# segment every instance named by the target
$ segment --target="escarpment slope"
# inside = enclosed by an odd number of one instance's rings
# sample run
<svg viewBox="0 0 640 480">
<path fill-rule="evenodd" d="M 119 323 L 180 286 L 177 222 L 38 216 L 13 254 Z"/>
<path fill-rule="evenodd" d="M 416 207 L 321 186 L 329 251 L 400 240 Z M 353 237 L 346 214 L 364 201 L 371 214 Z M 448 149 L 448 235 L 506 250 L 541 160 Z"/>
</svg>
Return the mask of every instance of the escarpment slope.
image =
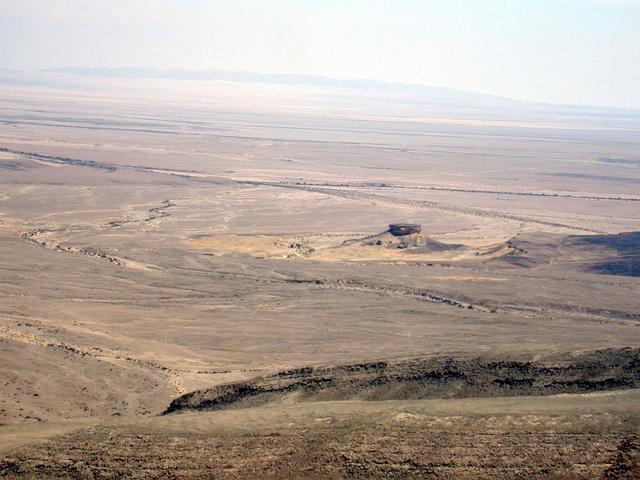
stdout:
<svg viewBox="0 0 640 480">
<path fill-rule="evenodd" d="M 473 358 L 439 357 L 386 362 L 382 361 L 333 367 L 315 368 L 309 367 L 286 371 L 249 381 L 222 385 L 189 393 L 173 400 L 165 413 L 187 410 L 210 410 L 254 406 L 286 399 L 304 401 L 333 400 L 391 400 L 546 395 L 564 393 L 579 393 L 638 387 L 640 383 L 640 348 L 625 348 L 550 355 L 539 358 L 489 356 Z"/>
</svg>

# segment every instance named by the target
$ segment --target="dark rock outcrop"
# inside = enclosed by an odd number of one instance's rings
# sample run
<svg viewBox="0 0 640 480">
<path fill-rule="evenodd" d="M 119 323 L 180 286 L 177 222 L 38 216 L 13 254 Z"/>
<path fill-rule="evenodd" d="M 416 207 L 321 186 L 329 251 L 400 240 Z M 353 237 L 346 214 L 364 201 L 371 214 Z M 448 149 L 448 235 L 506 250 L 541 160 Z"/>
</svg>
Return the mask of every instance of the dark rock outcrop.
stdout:
<svg viewBox="0 0 640 480">
<path fill-rule="evenodd" d="M 417 224 L 412 224 L 399 223 L 395 224 L 389 224 L 389 231 L 392 235 L 397 236 L 403 236 L 412 234 L 416 234 L 421 232 L 421 225 Z"/>
<path fill-rule="evenodd" d="M 390 362 L 366 363 L 333 367 L 294 369 L 249 381 L 223 385 L 186 394 L 172 401 L 165 413 L 187 410 L 213 410 L 256 406 L 293 396 L 299 400 L 315 401 L 322 400 L 389 400 L 544 395 L 564 393 L 579 393 L 640 387 L 640 349 L 634 348 L 597 350 L 589 352 L 558 354 L 536 359 L 524 357 L 517 358 L 491 357 L 470 358 L 436 357 Z"/>
</svg>

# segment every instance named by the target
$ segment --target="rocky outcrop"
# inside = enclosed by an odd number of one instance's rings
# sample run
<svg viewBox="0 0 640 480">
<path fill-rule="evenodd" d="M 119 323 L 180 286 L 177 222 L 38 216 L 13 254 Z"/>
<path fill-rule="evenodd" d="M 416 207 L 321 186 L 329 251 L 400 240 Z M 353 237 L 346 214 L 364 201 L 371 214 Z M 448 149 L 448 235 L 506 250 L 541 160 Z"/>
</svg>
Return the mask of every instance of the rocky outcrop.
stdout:
<svg viewBox="0 0 640 480">
<path fill-rule="evenodd" d="M 414 224 L 398 223 L 396 224 L 389 224 L 389 231 L 392 235 L 397 236 L 404 236 L 412 234 L 416 234 L 421 232 L 421 224 Z"/>
<path fill-rule="evenodd" d="M 636 348 L 598 350 L 589 352 L 557 354 L 535 359 L 523 357 L 491 357 L 469 358 L 442 357 L 422 358 L 392 362 L 378 362 L 320 368 L 310 367 L 286 371 L 253 380 L 217 386 L 189 393 L 172 401 L 165 413 L 187 410 L 214 410 L 257 406 L 289 397 L 307 401 L 330 400 L 391 400 L 539 395 L 566 393 L 580 393 L 640 387 L 640 349 Z"/>
</svg>

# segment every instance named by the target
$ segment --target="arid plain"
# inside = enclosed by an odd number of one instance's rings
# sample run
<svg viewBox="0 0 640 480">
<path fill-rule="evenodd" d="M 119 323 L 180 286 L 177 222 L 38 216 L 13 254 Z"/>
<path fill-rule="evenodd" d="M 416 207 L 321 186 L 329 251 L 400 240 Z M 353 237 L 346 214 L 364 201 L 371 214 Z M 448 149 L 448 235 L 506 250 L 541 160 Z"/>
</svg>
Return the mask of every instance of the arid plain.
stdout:
<svg viewBox="0 0 640 480">
<path fill-rule="evenodd" d="M 15 478 L 427 478 L 638 478 L 640 442 L 640 248 L 640 222 L 640 112 L 531 104 L 451 91 L 355 89 L 328 86 L 162 80 L 105 79 L 53 74 L 39 85 L 4 81 L 0 94 L 0 477 Z M 420 224 L 421 232 L 397 237 L 387 230 L 394 223 Z"/>
</svg>

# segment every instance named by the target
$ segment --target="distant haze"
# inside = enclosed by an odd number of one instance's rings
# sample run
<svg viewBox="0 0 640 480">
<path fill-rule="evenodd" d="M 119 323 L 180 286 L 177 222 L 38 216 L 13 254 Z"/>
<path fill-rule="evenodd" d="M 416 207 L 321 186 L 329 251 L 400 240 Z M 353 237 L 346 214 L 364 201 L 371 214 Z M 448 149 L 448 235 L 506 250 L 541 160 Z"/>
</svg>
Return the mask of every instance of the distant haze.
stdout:
<svg viewBox="0 0 640 480">
<path fill-rule="evenodd" d="M 425 0 L 322 0 L 0 0 L 0 68 L 29 70 L 80 67 L 204 70 L 319 76 L 343 79 L 371 79 L 384 82 L 445 87 L 531 101 L 631 108 L 640 108 L 640 0 L 453 0 L 447 1 Z"/>
</svg>

